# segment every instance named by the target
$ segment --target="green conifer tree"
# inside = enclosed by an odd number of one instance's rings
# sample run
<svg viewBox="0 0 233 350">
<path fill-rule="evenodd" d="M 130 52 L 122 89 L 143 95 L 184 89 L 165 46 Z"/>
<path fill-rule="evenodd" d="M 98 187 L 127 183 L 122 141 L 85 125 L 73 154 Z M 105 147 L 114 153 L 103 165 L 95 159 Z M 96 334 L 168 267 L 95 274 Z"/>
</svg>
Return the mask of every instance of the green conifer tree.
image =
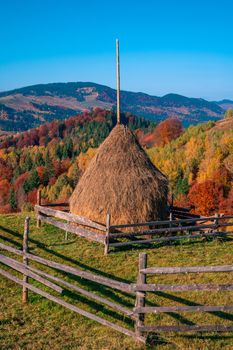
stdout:
<svg viewBox="0 0 233 350">
<path fill-rule="evenodd" d="M 15 210 L 17 207 L 16 196 L 15 192 L 13 188 L 10 189 L 9 198 L 9 202 L 11 209 Z"/>
</svg>

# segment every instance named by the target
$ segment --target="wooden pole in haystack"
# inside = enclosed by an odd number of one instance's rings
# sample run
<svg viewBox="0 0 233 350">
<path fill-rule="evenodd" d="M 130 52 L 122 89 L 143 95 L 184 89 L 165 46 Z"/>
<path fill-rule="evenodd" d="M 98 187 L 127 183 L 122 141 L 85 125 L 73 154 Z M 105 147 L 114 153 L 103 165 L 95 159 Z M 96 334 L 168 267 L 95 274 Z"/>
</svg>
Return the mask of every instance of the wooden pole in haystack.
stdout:
<svg viewBox="0 0 233 350">
<path fill-rule="evenodd" d="M 117 124 L 120 124 L 120 68 L 119 51 L 119 41 L 120 40 L 116 39 L 116 70 L 117 88 Z"/>
<path fill-rule="evenodd" d="M 28 252 L 28 245 L 29 227 L 29 222 L 30 218 L 28 217 L 26 217 L 24 225 L 23 243 L 23 262 L 26 267 L 28 264 L 28 259 L 26 255 Z M 27 303 L 28 297 L 28 289 L 24 286 L 23 285 L 22 294 L 22 301 L 23 303 Z M 23 276 L 23 281 L 24 283 L 28 283 L 28 276 L 26 275 Z"/>
</svg>

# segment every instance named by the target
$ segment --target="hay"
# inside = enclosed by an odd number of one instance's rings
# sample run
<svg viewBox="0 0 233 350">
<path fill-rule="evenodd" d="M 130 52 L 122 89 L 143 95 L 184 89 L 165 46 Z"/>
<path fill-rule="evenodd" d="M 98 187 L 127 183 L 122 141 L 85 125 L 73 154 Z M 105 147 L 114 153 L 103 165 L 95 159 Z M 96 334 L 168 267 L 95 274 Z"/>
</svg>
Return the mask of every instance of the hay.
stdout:
<svg viewBox="0 0 233 350">
<path fill-rule="evenodd" d="M 168 184 L 166 177 L 153 165 L 148 157 L 129 128 L 122 125 L 117 125 L 100 147 L 76 187 L 70 199 L 70 207 L 71 213 L 87 217 L 98 222 L 105 223 L 107 211 L 111 213 L 111 224 L 134 223 L 163 219 L 166 215 Z"/>
</svg>

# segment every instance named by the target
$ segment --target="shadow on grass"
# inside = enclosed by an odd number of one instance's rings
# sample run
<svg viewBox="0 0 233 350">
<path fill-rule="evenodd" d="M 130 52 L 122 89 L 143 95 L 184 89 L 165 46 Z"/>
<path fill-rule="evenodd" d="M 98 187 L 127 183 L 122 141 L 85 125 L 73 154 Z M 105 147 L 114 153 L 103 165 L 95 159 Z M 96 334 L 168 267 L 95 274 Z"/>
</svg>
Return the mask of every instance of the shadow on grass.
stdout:
<svg viewBox="0 0 233 350">
<path fill-rule="evenodd" d="M 75 293 L 65 289 L 62 294 L 72 299 L 73 300 L 80 302 L 87 305 L 98 312 L 100 312 L 106 315 L 118 320 L 123 321 L 130 326 L 133 327 L 134 324 L 132 319 L 130 318 L 126 315 L 119 314 L 119 313 L 114 311 L 106 306 L 98 303 L 85 297 L 85 296 Z"/>
<path fill-rule="evenodd" d="M 114 252 L 125 252 L 133 249 L 134 250 L 140 251 L 145 249 L 149 249 L 156 248 L 156 249 L 169 246 L 190 246 L 206 242 L 211 242 L 215 240 L 219 240 L 222 243 L 226 242 L 233 241 L 233 238 L 225 236 L 226 237 L 215 236 L 217 237 L 211 237 L 189 238 L 185 238 L 185 237 L 180 240 L 174 241 L 167 241 L 158 243 L 156 242 L 139 244 L 141 243 L 135 243 L 131 245 L 119 247 L 113 247 L 109 249 L 113 249 L 115 250 L 110 250 L 110 254 Z M 133 241 L 138 241 L 134 237 Z M 131 240 L 133 240 L 129 238 L 129 242 Z"/>
<path fill-rule="evenodd" d="M 165 339 L 160 335 L 151 333 L 147 335 L 147 339 L 146 346 L 147 344 L 147 349 L 155 349 L 156 346 L 162 345 L 166 346 L 165 345 L 171 344 L 173 343 L 169 340 Z"/>
<path fill-rule="evenodd" d="M 206 340 L 204 339 L 216 340 L 233 339 L 233 335 L 221 335 L 217 334 L 213 335 L 205 334 L 207 335 L 193 334 L 191 335 L 182 335 L 182 338 L 195 339 L 201 339 Z"/>
<path fill-rule="evenodd" d="M 172 295 L 168 293 L 162 292 L 155 292 L 156 295 L 159 296 L 163 297 L 167 299 L 181 303 L 188 306 L 202 306 L 202 304 L 191 301 L 178 296 Z M 217 312 L 205 312 L 213 315 L 214 315 L 222 319 L 227 320 L 233 321 L 233 315 L 225 312 L 219 311 Z"/>
<path fill-rule="evenodd" d="M 155 347 L 161 345 L 161 346 L 165 346 L 169 344 L 173 344 L 175 349 L 176 347 L 172 340 L 173 337 L 169 337 L 169 340 L 164 337 L 163 338 L 160 332 L 159 334 L 153 333 L 149 333 L 147 337 L 147 349 L 155 349 Z M 208 334 L 202 335 L 200 333 L 197 333 L 193 334 L 180 334 L 181 338 L 190 340 L 190 341 L 198 339 L 201 340 L 213 340 L 211 341 L 233 339 L 233 335 L 222 335 L 216 334 L 212 335 Z"/>
</svg>

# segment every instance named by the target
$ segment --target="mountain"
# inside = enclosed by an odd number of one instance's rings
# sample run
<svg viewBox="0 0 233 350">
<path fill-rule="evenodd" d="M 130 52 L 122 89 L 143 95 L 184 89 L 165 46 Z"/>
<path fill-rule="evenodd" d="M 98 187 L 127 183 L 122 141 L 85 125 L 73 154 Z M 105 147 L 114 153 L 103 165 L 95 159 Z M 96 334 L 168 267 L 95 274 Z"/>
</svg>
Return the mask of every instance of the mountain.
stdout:
<svg viewBox="0 0 233 350">
<path fill-rule="evenodd" d="M 222 108 L 222 109 L 226 110 L 230 108 L 233 109 L 233 101 L 228 99 L 224 99 L 220 101 L 218 101 L 214 102 Z"/>
<path fill-rule="evenodd" d="M 68 83 L 55 83 L 35 85 L 0 93 L 0 129 L 8 131 L 22 131 L 56 119 L 64 119 L 70 116 L 98 107 L 105 109 L 115 109 L 116 101 L 116 91 L 106 86 L 88 82 L 70 82 Z M 222 117 L 224 112 L 223 108 L 216 103 L 207 101 L 200 98 L 190 98 L 175 94 L 168 94 L 162 97 L 153 96 L 139 92 L 138 93 L 125 91 L 121 91 L 121 110 L 156 121 L 160 121 L 172 116 L 177 116 L 182 122 L 185 127 L 191 124 L 195 124 L 209 120 L 217 120 Z"/>
</svg>

